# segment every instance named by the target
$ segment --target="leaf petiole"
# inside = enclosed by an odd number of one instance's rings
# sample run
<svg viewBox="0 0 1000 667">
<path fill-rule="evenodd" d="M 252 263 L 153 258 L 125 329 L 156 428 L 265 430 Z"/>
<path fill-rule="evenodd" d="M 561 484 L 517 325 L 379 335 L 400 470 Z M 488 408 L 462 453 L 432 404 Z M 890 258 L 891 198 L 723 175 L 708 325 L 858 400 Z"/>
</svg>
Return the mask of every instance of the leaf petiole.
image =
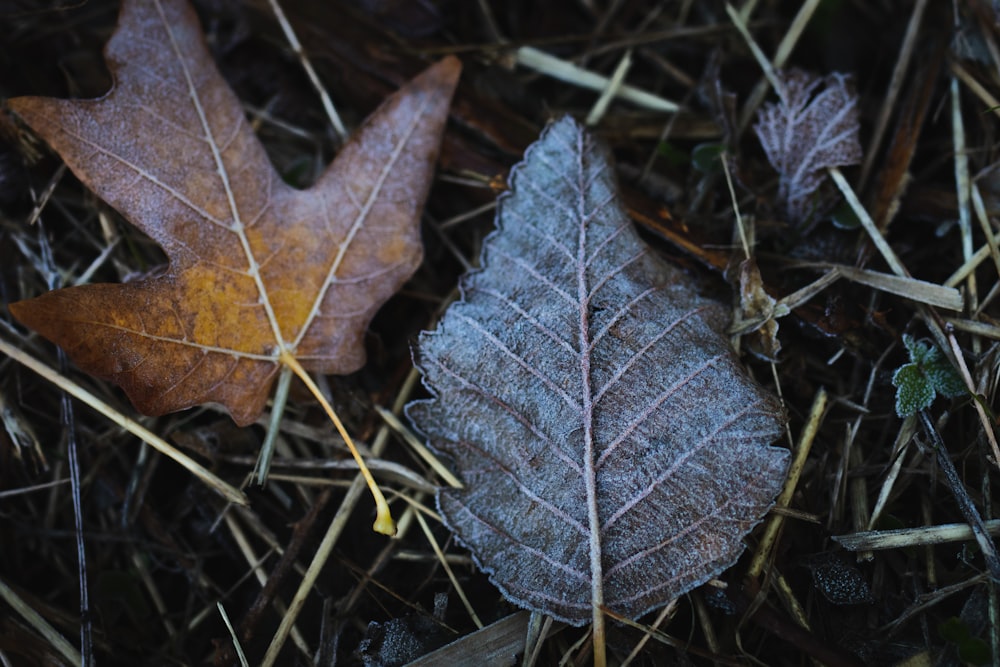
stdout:
<svg viewBox="0 0 1000 667">
<path fill-rule="evenodd" d="M 376 504 L 376 517 L 373 528 L 376 532 L 391 536 L 396 534 L 396 528 L 389 507 L 385 498 L 343 424 L 327 400 L 307 372 L 289 351 L 283 350 L 278 361 L 291 369 L 293 373 L 301 379 L 323 408 L 345 442 L 356 462 L 372 494 Z"/>
</svg>

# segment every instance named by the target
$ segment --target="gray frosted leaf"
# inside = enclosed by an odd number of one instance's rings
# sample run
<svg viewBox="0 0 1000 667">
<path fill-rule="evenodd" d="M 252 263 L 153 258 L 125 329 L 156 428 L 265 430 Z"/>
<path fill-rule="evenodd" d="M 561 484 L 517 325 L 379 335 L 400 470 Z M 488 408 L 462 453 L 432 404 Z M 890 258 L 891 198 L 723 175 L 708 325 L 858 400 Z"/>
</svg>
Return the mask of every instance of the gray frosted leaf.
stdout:
<svg viewBox="0 0 1000 667">
<path fill-rule="evenodd" d="M 828 168 L 856 164 L 862 159 L 862 151 L 859 140 L 859 122 L 857 96 L 847 87 L 848 77 L 837 72 L 822 79 L 799 70 L 791 70 L 780 75 L 783 89 L 779 91 L 780 103 L 765 105 L 759 113 L 758 121 L 754 128 L 769 160 L 779 174 L 779 198 L 791 222 L 801 223 L 808 219 L 814 206 L 812 196 L 824 179 Z M 823 89 L 813 96 L 822 84 Z"/>
<path fill-rule="evenodd" d="M 433 398 L 409 404 L 408 415 L 461 476 L 466 488 L 440 490 L 438 502 L 443 518 L 511 601 L 577 625 L 588 621 L 599 603 L 630 618 L 662 605 L 729 567 L 744 549 L 741 540 L 769 508 L 784 479 L 789 453 L 768 445 L 783 432 L 784 415 L 777 401 L 746 376 L 725 339 L 726 307 L 700 297 L 682 273 L 658 259 L 638 237 L 619 202 L 609 161 L 603 150 L 570 118 L 552 123 L 514 172 L 511 192 L 500 200 L 496 231 L 485 241 L 481 269 L 462 279 L 463 300 L 450 306 L 435 332 L 421 334 L 415 358 Z"/>
</svg>

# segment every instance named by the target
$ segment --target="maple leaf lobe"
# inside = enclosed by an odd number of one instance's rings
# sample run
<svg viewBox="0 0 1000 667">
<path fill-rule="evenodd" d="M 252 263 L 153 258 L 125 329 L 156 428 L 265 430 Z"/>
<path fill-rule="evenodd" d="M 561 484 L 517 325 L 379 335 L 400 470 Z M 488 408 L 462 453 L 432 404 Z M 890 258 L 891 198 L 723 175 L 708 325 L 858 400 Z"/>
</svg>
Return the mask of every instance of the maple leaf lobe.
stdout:
<svg viewBox="0 0 1000 667">
<path fill-rule="evenodd" d="M 632 618 L 667 602 L 730 566 L 743 550 L 742 537 L 759 521 L 782 486 L 789 452 L 768 445 L 782 434 L 785 415 L 779 403 L 747 377 L 724 335 L 726 308 L 700 296 L 690 279 L 658 258 L 639 238 L 622 208 L 606 153 L 569 117 L 551 124 L 513 173 L 511 188 L 498 205 L 497 230 L 484 242 L 482 268 L 462 279 L 462 300 L 450 306 L 435 332 L 421 334 L 414 357 L 433 398 L 409 404 L 407 414 L 433 447 L 453 462 L 466 487 L 440 490 L 437 500 L 444 520 L 511 601 L 577 625 L 590 620 L 596 603 Z"/>
<path fill-rule="evenodd" d="M 9 105 L 56 150 L 81 181 L 164 248 L 170 262 L 164 274 L 119 285 L 89 285 L 59 290 L 9 306 L 15 318 L 64 348 L 81 369 L 120 384 L 140 412 L 158 415 L 209 402 L 223 404 L 240 426 L 253 422 L 264 408 L 283 350 L 292 353 L 306 370 L 344 374 L 364 365 L 363 334 L 375 312 L 412 274 L 423 258 L 418 219 L 430 186 L 449 105 L 462 65 L 453 57 L 437 63 L 384 102 L 354 134 L 319 180 L 309 190 L 296 190 L 282 181 L 246 120 L 241 105 L 212 62 L 194 12 L 183 1 L 125 2 L 116 32 L 104 50 L 115 85 L 97 100 L 13 99 Z"/>
</svg>

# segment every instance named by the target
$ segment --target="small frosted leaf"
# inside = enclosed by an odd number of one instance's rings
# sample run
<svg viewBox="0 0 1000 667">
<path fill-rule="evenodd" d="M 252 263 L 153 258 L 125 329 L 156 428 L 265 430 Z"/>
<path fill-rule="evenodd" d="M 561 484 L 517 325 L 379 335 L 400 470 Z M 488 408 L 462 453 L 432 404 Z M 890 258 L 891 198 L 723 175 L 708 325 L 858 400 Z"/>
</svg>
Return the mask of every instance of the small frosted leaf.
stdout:
<svg viewBox="0 0 1000 667">
<path fill-rule="evenodd" d="M 902 366 L 895 372 L 892 381 L 897 390 L 895 407 L 898 416 L 906 417 L 930 406 L 936 395 L 935 389 L 925 376 L 917 364 L 910 363 Z"/>
<path fill-rule="evenodd" d="M 935 345 L 924 345 L 929 351 L 922 355 L 919 361 L 917 355 L 911 356 L 911 360 L 918 364 L 937 393 L 949 398 L 965 395 L 968 391 L 964 380 L 944 354 Z"/>
<path fill-rule="evenodd" d="M 964 380 L 947 358 L 936 346 L 907 335 L 903 335 L 903 341 L 911 362 L 900 367 L 893 376 L 893 384 L 897 387 L 896 410 L 899 417 L 905 417 L 930 406 L 937 394 L 950 398 L 964 395 L 968 393 Z"/>
<path fill-rule="evenodd" d="M 777 337 L 779 326 L 776 318 L 787 313 L 787 309 L 777 305 L 777 301 L 767 293 L 758 267 L 754 258 L 750 257 L 742 262 L 739 269 L 739 302 L 735 310 L 735 321 L 730 329 L 733 333 L 744 334 L 748 350 L 765 361 L 777 361 L 781 348 L 781 344 Z"/>
<path fill-rule="evenodd" d="M 903 344 L 906 349 L 911 363 L 921 366 L 933 362 L 940 356 L 940 352 L 936 347 L 914 338 L 908 334 L 904 334 L 902 338 Z"/>
<path fill-rule="evenodd" d="M 943 396 L 950 398 L 966 395 L 968 390 L 964 381 L 947 359 L 942 358 L 939 362 L 931 365 L 926 370 L 927 375 L 937 392 Z"/>
<path fill-rule="evenodd" d="M 728 568 L 743 550 L 742 538 L 765 514 L 784 481 L 789 452 L 769 445 L 783 432 L 784 414 L 777 400 L 748 378 L 725 338 L 726 307 L 699 296 L 696 288 L 679 270 L 664 263 L 640 240 L 620 204 L 606 152 L 569 117 L 552 123 L 513 174 L 511 192 L 500 200 L 496 230 L 483 245 L 482 269 L 462 279 L 462 300 L 450 306 L 435 332 L 421 334 L 415 357 L 434 398 L 409 404 L 408 415 L 462 477 L 465 488 L 440 490 L 437 502 L 443 518 L 509 600 L 577 625 L 590 621 L 596 603 L 631 618 L 666 603 Z"/>
<path fill-rule="evenodd" d="M 816 205 L 813 195 L 822 183 L 828 168 L 858 164 L 863 156 L 859 140 L 859 118 L 856 94 L 849 90 L 847 76 L 835 72 L 823 80 L 800 70 L 791 70 L 779 76 L 783 87 L 778 91 L 780 103 L 764 105 L 754 128 L 769 160 L 779 174 L 779 200 L 791 222 L 804 223 L 814 212 Z M 815 94 L 822 84 L 822 90 Z"/>
</svg>

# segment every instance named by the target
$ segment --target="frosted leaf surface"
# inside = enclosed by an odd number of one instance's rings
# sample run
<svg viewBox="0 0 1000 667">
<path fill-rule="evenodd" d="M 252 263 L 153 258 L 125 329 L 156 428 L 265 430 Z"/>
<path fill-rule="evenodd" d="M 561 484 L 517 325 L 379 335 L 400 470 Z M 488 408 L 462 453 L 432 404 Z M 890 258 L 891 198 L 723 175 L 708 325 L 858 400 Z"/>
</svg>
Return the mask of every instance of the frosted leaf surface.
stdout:
<svg viewBox="0 0 1000 667">
<path fill-rule="evenodd" d="M 802 223 L 808 219 L 816 207 L 813 194 L 822 184 L 827 168 L 857 164 L 862 160 L 862 150 L 859 140 L 859 118 L 856 94 L 849 90 L 847 76 L 836 72 L 822 79 L 800 70 L 791 70 L 780 75 L 783 89 L 779 91 L 780 103 L 764 105 L 754 129 L 769 160 L 779 174 L 779 189 L 778 198 L 791 222 Z"/>
<path fill-rule="evenodd" d="M 574 624 L 586 623 L 598 603 L 631 618 L 662 605 L 729 567 L 743 550 L 742 537 L 763 517 L 783 483 L 789 452 L 768 445 L 781 434 L 785 417 L 777 401 L 747 377 L 723 337 L 727 308 L 700 297 L 685 275 L 657 258 L 639 238 L 621 207 L 606 152 L 570 118 L 552 123 L 512 175 L 512 192 L 500 199 L 496 231 L 485 241 L 481 269 L 462 279 L 463 299 L 450 307 L 435 332 L 422 334 L 415 357 L 434 398 L 409 404 L 408 415 L 461 476 L 466 488 L 441 490 L 437 502 L 445 520 L 509 600 Z"/>
</svg>

